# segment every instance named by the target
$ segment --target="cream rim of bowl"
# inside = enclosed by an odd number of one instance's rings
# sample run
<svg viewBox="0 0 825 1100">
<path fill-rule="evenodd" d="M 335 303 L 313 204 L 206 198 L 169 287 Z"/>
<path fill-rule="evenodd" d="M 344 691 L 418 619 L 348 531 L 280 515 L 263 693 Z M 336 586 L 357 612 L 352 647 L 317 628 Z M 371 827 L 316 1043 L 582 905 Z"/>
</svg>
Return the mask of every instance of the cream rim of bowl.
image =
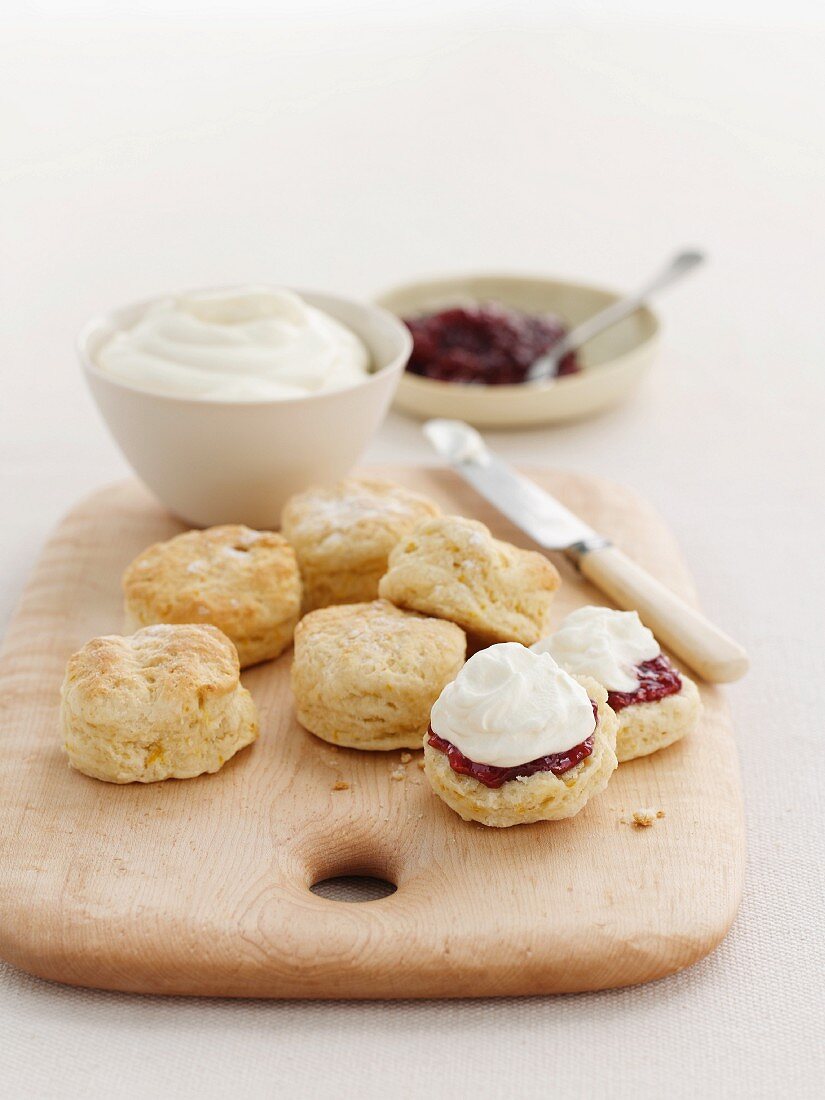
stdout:
<svg viewBox="0 0 825 1100">
<path fill-rule="evenodd" d="M 385 366 L 376 367 L 366 343 L 353 329 L 305 299 L 306 292 L 273 285 L 251 284 L 179 291 L 156 297 L 92 318 L 79 333 L 77 344 L 81 359 L 89 371 L 119 386 L 163 398 L 214 405 L 283 404 L 331 395 L 370 383 L 385 371 Z M 402 327 L 411 351 L 412 341 L 403 323 L 389 311 L 370 305 L 396 327 Z"/>
</svg>

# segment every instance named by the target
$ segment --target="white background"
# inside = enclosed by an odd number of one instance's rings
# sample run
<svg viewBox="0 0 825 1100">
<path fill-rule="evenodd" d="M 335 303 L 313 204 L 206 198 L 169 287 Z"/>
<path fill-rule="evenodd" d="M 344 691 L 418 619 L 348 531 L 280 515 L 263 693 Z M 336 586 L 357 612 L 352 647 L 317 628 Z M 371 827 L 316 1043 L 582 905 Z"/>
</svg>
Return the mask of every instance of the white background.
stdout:
<svg viewBox="0 0 825 1100">
<path fill-rule="evenodd" d="M 0 1089 L 10 1096 L 128 1096 L 814 1096 L 823 1075 L 822 788 L 821 660 L 823 508 L 823 256 L 825 252 L 824 25 L 814 4 L 618 2 L 550 5 L 420 2 L 403 11 L 388 3 L 284 3 L 219 5 L 142 4 L 139 12 L 104 3 L 6 5 L 0 31 L 2 388 L 0 392 L 0 614 L 5 622 L 47 531 L 78 496 L 127 473 L 82 387 L 72 350 L 73 334 L 90 312 L 166 289 L 252 280 L 307 285 L 365 295 L 415 275 L 471 269 L 544 271 L 628 288 L 681 244 L 706 246 L 713 263 L 661 302 L 666 344 L 653 376 L 632 403 L 595 421 L 565 429 L 494 435 L 493 442 L 508 456 L 608 475 L 650 496 L 680 536 L 708 612 L 750 647 L 754 669 L 729 692 L 738 731 L 748 819 L 749 862 L 745 900 L 733 931 L 717 953 L 687 972 L 638 990 L 525 1001 L 374 1005 L 184 1002 L 68 990 L 0 968 Z M 391 415 L 367 459 L 426 460 L 415 423 Z"/>
</svg>

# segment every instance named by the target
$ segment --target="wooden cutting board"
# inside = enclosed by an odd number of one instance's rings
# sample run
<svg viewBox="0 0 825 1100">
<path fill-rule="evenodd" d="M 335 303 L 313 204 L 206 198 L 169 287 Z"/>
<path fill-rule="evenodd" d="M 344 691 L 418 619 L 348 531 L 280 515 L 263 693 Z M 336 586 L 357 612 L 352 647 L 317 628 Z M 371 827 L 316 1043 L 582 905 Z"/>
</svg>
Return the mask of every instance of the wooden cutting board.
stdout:
<svg viewBox="0 0 825 1100">
<path fill-rule="evenodd" d="M 9 631 L 0 665 L 0 956 L 35 975 L 71 984 L 150 993 L 303 998 L 392 998 L 532 994 L 604 988 L 649 981 L 691 964 L 710 952 L 727 932 L 739 903 L 743 868 L 743 824 L 734 737 L 719 690 L 704 689 L 705 717 L 693 737 L 657 755 L 621 766 L 607 790 L 573 820 L 497 830 L 463 822 L 431 794 L 416 759 L 403 766 L 400 752 L 372 754 L 328 747 L 295 724 L 288 682 L 290 656 L 243 674 L 261 710 L 262 736 L 212 777 L 118 788 L 71 772 L 60 747 L 58 694 L 66 658 L 91 636 L 121 631 L 120 573 L 138 550 L 181 529 L 135 482 L 105 488 L 75 507 L 44 550 Z M 533 471 L 531 475 L 683 596 L 693 599 L 693 588 L 673 538 L 650 507 L 623 488 L 568 474 Z M 433 496 L 448 510 L 480 518 L 502 539 L 531 544 L 449 472 L 419 469 L 376 470 Z M 398 884 L 393 895 L 359 904 L 316 896 L 309 888 L 320 880 L 343 874 L 372 875 Z M 563 557 L 555 559 L 564 581 L 555 606 L 557 620 L 578 604 L 601 601 Z M 638 808 L 665 811 L 651 828 L 638 829 L 626 822 Z"/>
</svg>

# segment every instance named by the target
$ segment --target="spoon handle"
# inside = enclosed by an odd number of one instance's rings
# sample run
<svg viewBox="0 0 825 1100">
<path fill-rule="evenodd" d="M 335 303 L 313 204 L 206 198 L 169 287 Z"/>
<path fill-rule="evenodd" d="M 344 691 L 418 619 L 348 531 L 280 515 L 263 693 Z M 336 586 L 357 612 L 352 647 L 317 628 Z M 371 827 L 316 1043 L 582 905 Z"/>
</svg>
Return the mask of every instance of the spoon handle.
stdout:
<svg viewBox="0 0 825 1100">
<path fill-rule="evenodd" d="M 633 313 L 655 293 L 677 281 L 704 261 L 705 257 L 703 253 L 694 250 L 680 252 L 661 270 L 634 293 L 608 306 L 572 329 L 544 355 L 533 364 L 528 375 L 528 380 L 533 381 L 546 378 L 555 372 L 555 368 L 562 357 Z"/>
</svg>

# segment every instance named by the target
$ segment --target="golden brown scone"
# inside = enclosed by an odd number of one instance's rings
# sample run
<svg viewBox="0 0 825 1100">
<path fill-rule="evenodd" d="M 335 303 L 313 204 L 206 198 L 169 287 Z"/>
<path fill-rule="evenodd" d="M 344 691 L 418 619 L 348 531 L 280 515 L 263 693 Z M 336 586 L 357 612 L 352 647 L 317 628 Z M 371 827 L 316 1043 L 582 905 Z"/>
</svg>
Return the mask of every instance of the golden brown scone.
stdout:
<svg viewBox="0 0 825 1100">
<path fill-rule="evenodd" d="M 314 488 L 291 498 L 285 506 L 282 517 L 282 533 L 295 549 L 303 579 L 305 612 L 325 606 L 374 600 L 378 595 L 378 582 L 386 571 L 388 556 L 397 542 L 423 518 L 439 514 L 439 507 L 423 496 L 381 478 L 345 479 L 331 488 Z"/>
<path fill-rule="evenodd" d="M 294 550 L 279 533 L 255 531 L 243 526 L 231 525 L 190 531 L 149 547 L 128 566 L 123 577 L 127 631 L 155 623 L 211 623 L 229 637 L 236 647 L 242 668 L 279 656 L 290 643 L 300 613 L 301 585 Z"/>
<path fill-rule="evenodd" d="M 420 748 L 432 705 L 445 685 L 454 678 L 465 660 L 466 636 L 457 625 L 400 610 L 384 601 L 321 608 L 304 617 L 296 630 L 292 680 L 299 722 L 312 733 L 334 744 L 369 750 Z"/>
<path fill-rule="evenodd" d="M 450 766 L 447 755 L 424 741 L 425 773 L 435 793 L 464 819 L 495 827 L 505 827 L 545 820 L 558 820 L 577 815 L 590 799 L 604 790 L 617 766 L 616 745 L 616 717 L 607 703 L 607 694 L 603 687 L 587 677 L 575 677 L 586 689 L 592 701 L 597 704 L 598 717 L 592 754 L 559 777 L 548 771 L 507 781 L 499 788 L 489 788 L 474 778 L 456 773 Z"/>
<path fill-rule="evenodd" d="M 379 584 L 379 595 L 399 606 L 454 621 L 470 634 L 489 642 L 516 641 L 528 646 L 544 635 L 550 603 L 561 581 L 557 570 L 542 554 L 521 549 L 493 538 L 487 527 L 476 521 L 453 515 L 422 521 L 390 554 L 389 569 Z"/>
<path fill-rule="evenodd" d="M 154 625 L 129 636 L 95 637 L 69 659 L 61 694 L 61 719 L 65 749 L 72 767 L 94 778 L 120 784 L 135 782 L 147 783 L 170 778 L 187 778 L 219 770 L 226 761 L 258 736 L 257 710 L 249 693 L 240 683 L 237 652 L 228 638 L 212 625 Z"/>
<path fill-rule="evenodd" d="M 617 738 L 617 756 L 620 763 L 651 754 L 676 742 L 691 732 L 696 726 L 700 718 L 702 707 L 699 691 L 695 683 L 680 672 L 682 687 L 679 692 L 654 701 L 632 704 L 619 710 L 616 715 L 618 721 Z"/>
</svg>

